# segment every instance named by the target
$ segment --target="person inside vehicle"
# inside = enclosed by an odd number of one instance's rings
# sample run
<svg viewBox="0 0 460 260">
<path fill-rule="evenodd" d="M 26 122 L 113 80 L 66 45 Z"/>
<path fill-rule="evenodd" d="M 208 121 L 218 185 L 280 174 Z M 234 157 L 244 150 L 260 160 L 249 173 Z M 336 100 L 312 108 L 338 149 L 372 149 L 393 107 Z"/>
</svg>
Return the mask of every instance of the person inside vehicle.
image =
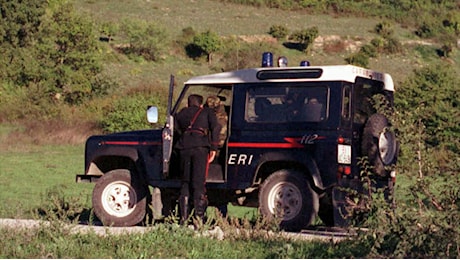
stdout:
<svg viewBox="0 0 460 260">
<path fill-rule="evenodd" d="M 210 108 L 215 112 L 218 122 L 221 127 L 218 146 L 219 149 L 223 147 L 227 137 L 227 130 L 228 116 L 226 110 L 225 112 L 225 107 L 222 103 L 221 99 L 217 96 L 212 95 L 214 96 L 209 96 L 206 101 L 206 106 Z M 219 151 L 218 149 L 216 156 L 217 159 L 219 156 Z"/>
<path fill-rule="evenodd" d="M 289 93 L 286 97 L 284 103 L 285 107 L 284 108 L 286 113 L 287 121 L 291 121 L 296 120 L 299 118 L 303 103 L 303 100 L 300 98 L 299 93 Z"/>
<path fill-rule="evenodd" d="M 254 111 L 257 116 L 257 121 L 265 121 L 270 117 L 270 113 L 269 108 L 271 105 L 271 103 L 269 99 L 264 97 L 257 97 L 255 100 Z"/>
<path fill-rule="evenodd" d="M 181 216 L 180 223 L 185 224 L 189 217 L 189 197 L 193 197 L 194 214 L 198 221 L 203 221 L 208 203 L 205 184 L 208 167 L 209 163 L 213 161 L 218 147 L 220 128 L 216 115 L 212 109 L 203 106 L 203 97 L 200 95 L 193 94 L 188 97 L 188 106 L 181 110 L 175 117 L 175 130 L 179 138 L 174 148 L 179 151 L 179 160 L 182 184 L 179 201 L 180 212 Z"/>
<path fill-rule="evenodd" d="M 323 105 L 321 103 L 320 104 L 316 98 L 310 98 L 307 104 L 304 105 L 302 113 L 302 119 L 308 122 L 318 122 L 322 120 L 322 109 Z"/>
<path fill-rule="evenodd" d="M 216 114 L 217 119 L 221 128 L 219 136 L 219 141 L 217 153 L 214 162 L 219 163 L 218 161 L 220 157 L 220 151 L 224 146 L 225 142 L 227 138 L 227 130 L 228 116 L 226 110 L 225 112 L 225 107 L 222 103 L 221 99 L 217 96 L 212 95 L 208 97 L 206 101 L 206 106 L 214 110 Z M 218 209 L 222 217 L 226 217 L 228 211 L 226 202 L 217 206 Z M 221 200 L 224 201 L 226 200 Z"/>
</svg>

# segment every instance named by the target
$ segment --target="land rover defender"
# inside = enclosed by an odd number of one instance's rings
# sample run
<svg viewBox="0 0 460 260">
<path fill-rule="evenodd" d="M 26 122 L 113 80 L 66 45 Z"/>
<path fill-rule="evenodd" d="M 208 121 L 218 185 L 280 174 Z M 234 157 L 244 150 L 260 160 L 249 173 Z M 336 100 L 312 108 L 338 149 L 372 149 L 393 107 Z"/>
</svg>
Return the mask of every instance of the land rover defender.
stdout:
<svg viewBox="0 0 460 260">
<path fill-rule="evenodd" d="M 210 165 L 206 185 L 210 207 L 230 203 L 258 208 L 262 216 L 279 219 L 281 229 L 294 231 L 306 228 L 318 217 L 328 226 L 348 226 L 355 213 L 352 196 L 369 193 L 372 187 L 380 189 L 391 204 L 394 190 L 398 145 L 390 120 L 392 112 L 394 85 L 390 75 L 351 65 L 286 67 L 285 57 L 279 61 L 280 67 L 273 66 L 272 53 L 264 53 L 261 67 L 194 77 L 186 81 L 177 101 L 173 104 L 172 96 L 174 85 L 172 76 L 165 126 L 160 130 L 144 130 L 93 136 L 87 140 L 85 151 L 85 173 L 77 176 L 77 182 L 96 182 L 92 197 L 93 208 L 96 215 L 105 225 L 122 226 L 135 225 L 143 221 L 149 208 L 153 209 L 155 216 L 160 217 L 175 213 L 181 183 L 177 165 L 177 156 L 174 150 L 174 114 L 184 108 L 188 94 L 212 95 L 218 96 L 228 115 L 227 137 L 216 161 Z M 148 112 L 149 122 L 156 122 L 159 118 L 157 107 L 149 107 Z M 363 176 L 370 180 L 370 186 L 363 183 Z"/>
</svg>

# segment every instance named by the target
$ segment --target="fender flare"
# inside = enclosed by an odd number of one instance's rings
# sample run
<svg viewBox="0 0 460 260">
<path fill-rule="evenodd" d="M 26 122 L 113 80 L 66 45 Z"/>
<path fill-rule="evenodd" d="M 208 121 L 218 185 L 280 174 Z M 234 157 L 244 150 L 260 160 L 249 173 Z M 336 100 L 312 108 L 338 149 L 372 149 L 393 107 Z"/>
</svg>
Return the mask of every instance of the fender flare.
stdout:
<svg viewBox="0 0 460 260">
<path fill-rule="evenodd" d="M 323 191 L 325 190 L 319 170 L 315 160 L 309 155 L 306 157 L 306 161 L 305 164 L 308 170 L 311 175 L 313 182 L 315 188 L 320 190 Z"/>
<path fill-rule="evenodd" d="M 307 170 L 312 181 L 312 188 L 320 192 L 322 192 L 326 190 L 323 184 L 319 169 L 316 162 L 310 154 L 307 154 L 303 159 L 305 160 L 303 164 Z M 281 161 L 300 162 L 288 153 L 269 152 L 265 154 L 261 157 L 259 165 L 257 171 L 258 172 L 262 165 L 268 162 L 275 161 Z M 259 173 L 254 176 L 255 179 L 257 179 Z"/>
<path fill-rule="evenodd" d="M 87 174 L 90 170 L 91 165 L 95 163 L 100 158 L 108 156 L 112 156 L 123 157 L 127 158 L 132 161 L 136 171 L 139 172 L 141 167 L 138 163 L 139 159 L 139 154 L 137 150 L 137 149 L 129 147 L 118 147 L 112 146 L 114 147 L 102 147 L 96 151 L 94 153 L 89 161 L 87 163 L 87 167 L 86 172 Z"/>
</svg>

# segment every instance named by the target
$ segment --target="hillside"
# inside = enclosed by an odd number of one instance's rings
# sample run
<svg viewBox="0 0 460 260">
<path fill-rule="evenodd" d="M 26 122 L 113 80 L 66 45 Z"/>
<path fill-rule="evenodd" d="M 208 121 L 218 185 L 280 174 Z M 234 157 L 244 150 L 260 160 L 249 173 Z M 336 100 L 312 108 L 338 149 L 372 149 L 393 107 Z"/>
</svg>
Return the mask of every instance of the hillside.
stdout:
<svg viewBox="0 0 460 260">
<path fill-rule="evenodd" d="M 288 57 L 291 64 L 298 64 L 301 60 L 308 59 L 313 64 L 323 65 L 336 64 L 346 64 L 344 58 L 357 49 L 342 47 L 336 50 L 324 51 L 324 44 L 333 44 L 340 41 L 352 46 L 357 46 L 369 43 L 371 39 L 375 37 L 374 28 L 381 20 L 377 18 L 349 17 L 336 17 L 325 15 L 310 15 L 301 11 L 289 11 L 224 3 L 209 0 L 201 1 L 187 1 L 174 0 L 170 1 L 132 1 L 128 4 L 124 1 L 99 1 L 77 2 L 76 6 L 79 10 L 89 13 L 98 22 L 119 22 L 125 19 L 137 19 L 156 22 L 160 27 L 166 28 L 171 41 L 179 37 L 184 28 L 191 27 L 198 32 L 209 30 L 216 32 L 222 37 L 237 36 L 270 36 L 266 33 L 273 24 L 281 24 L 292 30 L 307 28 L 314 26 L 318 27 L 320 36 L 316 41 L 312 52 L 308 55 L 287 49 L 282 49 L 275 55 L 284 55 Z M 405 54 L 379 57 L 370 61 L 370 68 L 390 73 L 395 79 L 399 83 L 412 69 L 423 65 L 424 61 L 410 50 L 420 45 L 413 33 L 414 28 L 402 28 L 399 24 L 394 24 L 394 31 L 397 39 L 409 46 Z M 206 73 L 208 69 L 200 64 L 193 63 L 186 57 L 175 55 L 158 64 L 138 64 L 137 69 L 141 71 L 137 75 L 138 80 L 147 73 L 149 78 L 157 78 L 165 87 L 170 73 L 180 76 L 180 80 L 184 80 L 191 75 L 182 76 L 180 71 L 191 71 L 187 74 L 196 75 Z M 128 75 L 123 75 L 129 79 L 126 84 L 133 84 L 137 79 Z M 432 46 L 423 42 L 422 46 Z M 118 63 L 118 66 L 129 66 Z M 460 61 L 457 54 L 456 62 Z M 115 38 L 115 43 L 120 39 Z M 119 69 L 124 72 L 129 70 Z M 251 66 L 259 66 L 258 63 Z"/>
</svg>

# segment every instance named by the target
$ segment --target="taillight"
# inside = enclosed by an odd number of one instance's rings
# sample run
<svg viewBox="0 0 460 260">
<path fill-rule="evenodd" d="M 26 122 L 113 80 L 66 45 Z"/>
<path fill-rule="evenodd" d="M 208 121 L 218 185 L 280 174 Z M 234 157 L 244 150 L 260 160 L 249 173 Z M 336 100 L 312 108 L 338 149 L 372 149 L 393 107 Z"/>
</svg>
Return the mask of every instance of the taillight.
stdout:
<svg viewBox="0 0 460 260">
<path fill-rule="evenodd" d="M 341 136 L 340 135 L 337 139 L 337 159 L 338 167 L 337 171 L 339 179 L 340 178 L 345 177 L 351 175 L 351 166 L 352 150 L 351 145 L 349 140 Z"/>
</svg>

